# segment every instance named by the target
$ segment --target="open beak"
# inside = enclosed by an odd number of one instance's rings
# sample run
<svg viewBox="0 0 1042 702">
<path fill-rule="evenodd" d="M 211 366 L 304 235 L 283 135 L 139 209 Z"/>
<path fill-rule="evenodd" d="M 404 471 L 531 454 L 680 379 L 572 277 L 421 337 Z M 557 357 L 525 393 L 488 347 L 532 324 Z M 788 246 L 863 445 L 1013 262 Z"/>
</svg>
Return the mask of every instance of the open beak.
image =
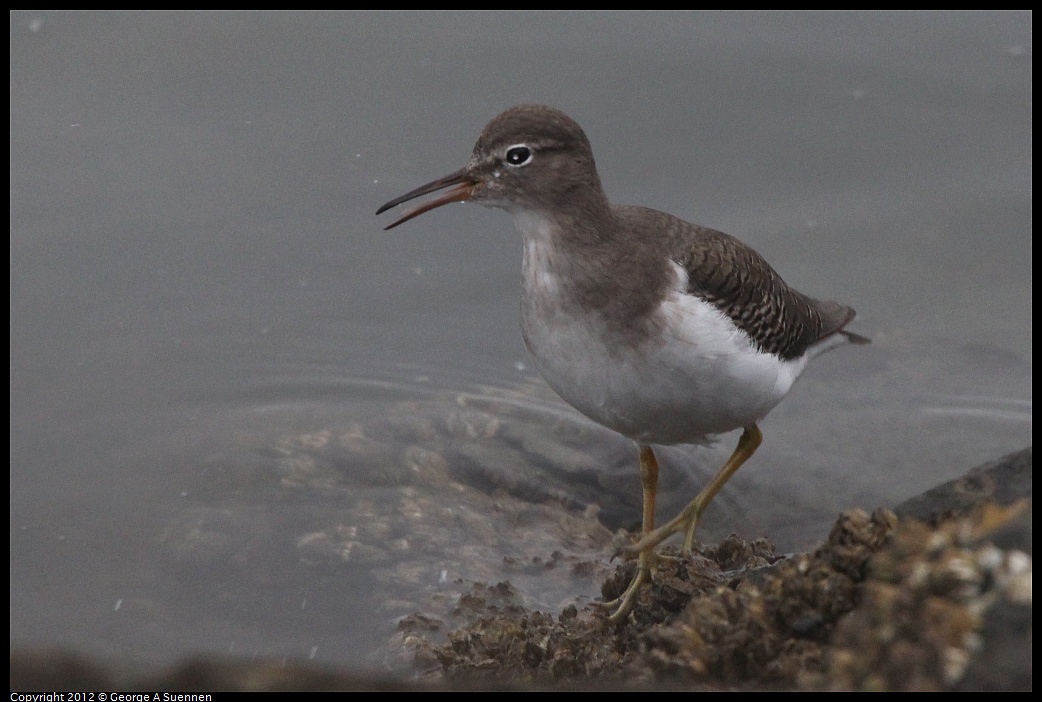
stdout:
<svg viewBox="0 0 1042 702">
<path fill-rule="evenodd" d="M 449 203 L 465 201 L 469 199 L 477 182 L 464 168 L 413 190 L 390 201 L 379 208 L 376 213 L 378 215 L 400 204 L 420 196 L 452 186 L 456 186 L 434 199 L 411 210 L 384 228 L 388 230 L 428 211 Z"/>
</svg>

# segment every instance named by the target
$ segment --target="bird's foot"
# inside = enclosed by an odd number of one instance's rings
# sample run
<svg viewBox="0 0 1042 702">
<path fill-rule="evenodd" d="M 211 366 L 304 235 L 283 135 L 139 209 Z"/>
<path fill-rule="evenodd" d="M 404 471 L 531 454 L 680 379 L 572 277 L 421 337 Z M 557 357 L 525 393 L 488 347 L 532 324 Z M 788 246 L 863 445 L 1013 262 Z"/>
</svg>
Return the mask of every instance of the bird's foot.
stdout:
<svg viewBox="0 0 1042 702">
<path fill-rule="evenodd" d="M 695 533 L 702 509 L 700 505 L 693 503 L 676 517 L 666 524 L 646 534 L 638 541 L 632 545 L 620 548 L 613 556 L 629 560 L 640 558 L 643 554 L 652 552 L 662 543 L 675 534 L 684 534 L 683 554 L 688 554 L 692 549 Z"/>
<path fill-rule="evenodd" d="M 657 546 L 675 533 L 689 533 L 690 537 L 685 543 L 684 553 L 685 557 L 691 550 L 691 541 L 697 521 L 683 520 L 679 517 L 662 527 L 647 534 L 635 544 L 619 549 L 613 557 L 621 557 L 627 560 L 638 559 L 638 571 L 627 588 L 619 597 L 603 604 L 607 608 L 616 608 L 609 618 L 609 622 L 616 624 L 626 620 L 636 603 L 643 585 L 651 581 L 656 565 L 663 560 L 679 560 L 683 557 L 667 556 L 656 552 Z"/>
<path fill-rule="evenodd" d="M 643 584 L 650 581 L 656 564 L 662 559 L 669 557 L 658 554 L 655 550 L 660 544 L 673 535 L 683 533 L 685 537 L 683 551 L 685 556 L 691 552 L 695 531 L 705 503 L 699 496 L 676 517 L 666 524 L 646 534 L 635 544 L 619 549 L 613 557 L 621 557 L 628 560 L 636 558 L 638 562 L 638 570 L 631 583 L 621 596 L 604 605 L 616 608 L 613 614 L 609 616 L 609 622 L 616 624 L 624 620 L 632 610 L 636 602 Z"/>
<path fill-rule="evenodd" d="M 617 624 L 625 620 L 634 608 L 643 585 L 651 580 L 652 574 L 659 557 L 652 549 L 640 554 L 637 572 L 634 576 L 626 590 L 618 597 L 602 604 L 607 608 L 614 608 L 614 612 L 607 618 L 611 624 Z"/>
</svg>

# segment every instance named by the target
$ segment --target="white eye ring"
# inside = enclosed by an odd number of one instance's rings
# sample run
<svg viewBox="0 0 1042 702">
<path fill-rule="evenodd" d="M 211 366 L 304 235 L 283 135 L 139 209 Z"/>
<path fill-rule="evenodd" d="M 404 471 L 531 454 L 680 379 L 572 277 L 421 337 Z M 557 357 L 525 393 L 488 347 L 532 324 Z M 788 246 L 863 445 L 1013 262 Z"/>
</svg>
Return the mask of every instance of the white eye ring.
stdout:
<svg viewBox="0 0 1042 702">
<path fill-rule="evenodd" d="M 525 144 L 517 144 L 507 148 L 505 154 L 505 163 L 514 167 L 519 167 L 527 165 L 532 162 L 533 156 L 532 149 Z"/>
</svg>

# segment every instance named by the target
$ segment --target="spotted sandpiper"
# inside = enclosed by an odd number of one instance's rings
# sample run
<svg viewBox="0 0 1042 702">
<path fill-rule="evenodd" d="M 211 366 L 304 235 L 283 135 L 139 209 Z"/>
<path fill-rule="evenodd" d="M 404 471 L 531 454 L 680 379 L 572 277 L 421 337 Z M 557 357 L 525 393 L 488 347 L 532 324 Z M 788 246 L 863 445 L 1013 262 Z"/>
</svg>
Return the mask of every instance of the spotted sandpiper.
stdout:
<svg viewBox="0 0 1042 702">
<path fill-rule="evenodd" d="M 625 592 L 607 605 L 615 607 L 611 621 L 625 620 L 636 603 L 642 584 L 651 579 L 658 544 L 675 534 L 684 534 L 684 549 L 689 552 L 701 514 L 730 477 L 751 457 L 763 439 L 757 424 L 785 396 L 812 357 L 844 341 L 865 342 L 864 338 L 843 329 L 856 315 L 851 307 L 810 298 L 789 287 L 757 252 L 731 236 L 652 209 L 610 204 L 602 188 L 590 144 L 580 125 L 561 111 L 546 106 L 520 105 L 501 113 L 484 128 L 465 167 L 394 199 L 379 208 L 377 214 L 427 193 L 449 189 L 386 226 L 386 230 L 444 204 L 468 200 L 509 211 L 523 239 L 521 326 L 524 340 L 546 382 L 565 400 L 589 418 L 637 442 L 643 497 L 642 539 L 623 553 L 639 559 L 637 574 Z M 743 430 L 735 451 L 712 480 L 676 518 L 654 529 L 658 465 L 651 445 L 698 443 L 738 428 Z"/>
</svg>

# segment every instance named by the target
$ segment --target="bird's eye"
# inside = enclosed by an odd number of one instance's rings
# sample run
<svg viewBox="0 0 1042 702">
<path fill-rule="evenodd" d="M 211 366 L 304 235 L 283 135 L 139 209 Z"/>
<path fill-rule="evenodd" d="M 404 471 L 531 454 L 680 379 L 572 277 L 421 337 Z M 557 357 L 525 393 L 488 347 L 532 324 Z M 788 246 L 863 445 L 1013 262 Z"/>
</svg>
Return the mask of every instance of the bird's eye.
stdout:
<svg viewBox="0 0 1042 702">
<path fill-rule="evenodd" d="M 531 162 L 532 158 L 532 152 L 530 148 L 524 145 L 516 145 L 507 149 L 506 154 L 506 162 L 513 166 L 524 166 Z"/>
</svg>

